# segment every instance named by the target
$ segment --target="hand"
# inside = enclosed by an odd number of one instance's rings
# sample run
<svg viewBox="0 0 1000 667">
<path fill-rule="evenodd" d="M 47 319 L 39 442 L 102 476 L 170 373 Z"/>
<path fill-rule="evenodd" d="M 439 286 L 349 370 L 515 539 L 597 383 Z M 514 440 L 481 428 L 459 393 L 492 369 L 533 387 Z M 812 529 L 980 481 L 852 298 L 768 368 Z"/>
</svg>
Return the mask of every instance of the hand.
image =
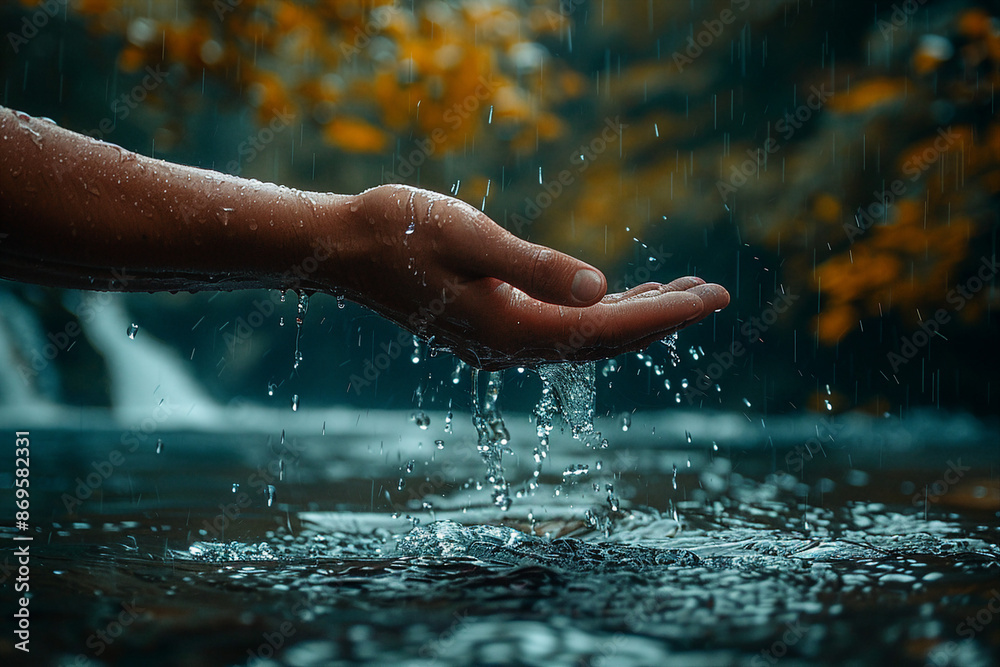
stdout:
<svg viewBox="0 0 1000 667">
<path fill-rule="evenodd" d="M 723 287 L 686 276 L 666 284 L 646 283 L 622 293 L 606 295 L 607 281 L 597 269 L 566 254 L 516 238 L 476 209 L 460 200 L 406 186 L 391 185 L 374 188 L 344 203 L 352 212 L 342 217 L 346 228 L 338 237 L 342 265 L 333 288 L 476 367 L 487 370 L 546 362 L 597 360 L 640 349 L 727 306 L 730 296 Z"/>
</svg>

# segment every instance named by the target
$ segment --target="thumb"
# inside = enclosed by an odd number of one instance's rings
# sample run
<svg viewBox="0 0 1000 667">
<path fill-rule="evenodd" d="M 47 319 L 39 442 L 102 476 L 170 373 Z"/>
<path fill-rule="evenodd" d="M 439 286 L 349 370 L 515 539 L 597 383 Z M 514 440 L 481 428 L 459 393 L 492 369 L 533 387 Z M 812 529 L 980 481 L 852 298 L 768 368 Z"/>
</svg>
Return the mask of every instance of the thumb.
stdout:
<svg viewBox="0 0 1000 667">
<path fill-rule="evenodd" d="M 492 277 L 505 282 L 534 298 L 551 304 L 578 307 L 590 306 L 598 302 L 607 292 L 607 283 L 603 274 L 591 265 L 545 246 L 534 244 L 517 237 L 474 208 L 465 205 L 469 210 L 469 216 L 460 224 L 449 226 L 450 240 L 450 259 L 454 266 L 475 275 Z"/>
<path fill-rule="evenodd" d="M 606 279 L 599 270 L 580 260 L 547 247 L 526 242 L 511 235 L 510 239 L 480 256 L 477 263 L 477 270 L 505 282 L 534 298 L 552 304 L 576 307 L 590 306 L 597 302 L 605 295 L 607 288 Z"/>
</svg>

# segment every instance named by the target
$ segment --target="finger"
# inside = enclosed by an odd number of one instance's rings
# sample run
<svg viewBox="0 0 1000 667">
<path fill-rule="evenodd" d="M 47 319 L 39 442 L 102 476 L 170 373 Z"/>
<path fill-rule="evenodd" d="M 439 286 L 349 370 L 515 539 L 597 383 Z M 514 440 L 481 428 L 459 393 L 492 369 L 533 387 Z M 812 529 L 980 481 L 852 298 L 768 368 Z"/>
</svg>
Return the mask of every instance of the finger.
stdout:
<svg viewBox="0 0 1000 667">
<path fill-rule="evenodd" d="M 509 284 L 536 299 L 551 304 L 580 307 L 592 305 L 605 295 L 607 288 L 606 278 L 598 269 L 580 260 L 547 247 L 521 240 L 476 210 L 476 215 L 471 224 L 453 227 L 451 232 L 458 237 L 450 240 L 451 246 L 459 251 L 453 259 L 455 268 L 478 275 L 493 277 Z"/>
<path fill-rule="evenodd" d="M 639 285 L 629 289 L 624 292 L 608 294 L 600 301 L 603 303 L 616 303 L 625 299 L 636 295 L 642 293 L 655 290 L 659 290 L 664 287 L 662 284 L 649 282 Z"/>
<path fill-rule="evenodd" d="M 499 321 L 518 322 L 518 326 L 507 332 L 493 330 L 495 336 L 513 336 L 534 350 L 550 349 L 552 358 L 582 359 L 614 356 L 636 342 L 660 333 L 673 331 L 701 318 L 705 307 L 700 297 L 688 291 L 661 292 L 657 290 L 649 290 L 613 303 L 603 302 L 587 308 L 566 309 L 524 298 L 511 298 Z"/>
<path fill-rule="evenodd" d="M 720 285 L 712 283 L 707 284 L 701 284 L 686 290 L 688 293 L 697 295 L 702 301 L 704 305 L 704 310 L 698 320 L 702 319 L 726 307 L 730 301 L 730 296 L 727 290 Z"/>
<path fill-rule="evenodd" d="M 665 291 L 673 291 L 686 290 L 699 285 L 706 284 L 703 279 L 692 276 L 685 276 L 674 280 L 664 286 Z"/>
</svg>

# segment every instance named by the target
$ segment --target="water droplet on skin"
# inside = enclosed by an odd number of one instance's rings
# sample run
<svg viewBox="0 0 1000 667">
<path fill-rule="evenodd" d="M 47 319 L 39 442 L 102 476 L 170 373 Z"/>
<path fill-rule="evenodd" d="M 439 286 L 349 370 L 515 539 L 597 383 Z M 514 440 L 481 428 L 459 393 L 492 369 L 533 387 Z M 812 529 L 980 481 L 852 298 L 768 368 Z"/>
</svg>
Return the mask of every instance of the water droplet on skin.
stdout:
<svg viewBox="0 0 1000 667">
<path fill-rule="evenodd" d="M 135 339 L 136 336 L 139 330 L 139 326 L 133 322 L 127 329 L 127 334 L 130 339 Z"/>
</svg>

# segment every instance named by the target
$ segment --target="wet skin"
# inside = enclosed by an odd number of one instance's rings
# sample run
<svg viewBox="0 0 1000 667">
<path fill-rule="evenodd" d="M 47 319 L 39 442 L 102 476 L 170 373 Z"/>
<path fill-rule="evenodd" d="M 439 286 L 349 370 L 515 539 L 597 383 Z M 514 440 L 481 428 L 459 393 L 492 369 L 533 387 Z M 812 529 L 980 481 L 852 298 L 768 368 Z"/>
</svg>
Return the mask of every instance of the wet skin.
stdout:
<svg viewBox="0 0 1000 667">
<path fill-rule="evenodd" d="M 618 294 L 606 294 L 607 280 L 596 268 L 560 252 L 516 238 L 466 202 L 424 190 L 394 185 L 379 186 L 354 197 L 302 191 L 152 159 L 63 129 L 51 123 L 0 107 L 0 235 L 0 277 L 58 287 L 123 291 L 185 291 L 278 288 L 343 294 L 476 366 L 487 370 L 545 362 L 601 359 L 642 348 L 727 306 L 730 298 L 724 287 L 685 276 L 667 284 L 647 283 Z"/>
</svg>

